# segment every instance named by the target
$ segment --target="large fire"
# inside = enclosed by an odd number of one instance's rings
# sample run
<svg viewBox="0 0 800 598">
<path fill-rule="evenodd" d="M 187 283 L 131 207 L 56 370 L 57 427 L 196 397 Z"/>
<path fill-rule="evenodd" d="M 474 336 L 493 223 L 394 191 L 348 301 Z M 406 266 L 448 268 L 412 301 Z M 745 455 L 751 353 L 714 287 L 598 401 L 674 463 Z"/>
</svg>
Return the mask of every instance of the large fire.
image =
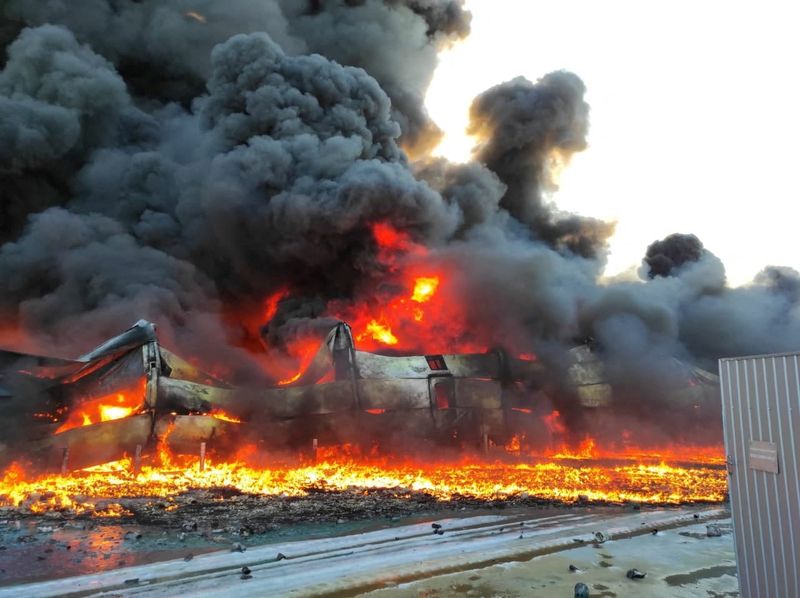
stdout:
<svg viewBox="0 0 800 598">
<path fill-rule="evenodd" d="M 366 351 L 388 350 L 411 353 L 422 351 L 429 353 L 466 352 L 485 352 L 488 347 L 471 336 L 459 301 L 455 300 L 456 290 L 451 288 L 450 281 L 442 266 L 429 260 L 429 250 L 387 223 L 381 222 L 372 226 L 372 236 L 377 248 L 377 259 L 383 271 L 381 284 L 362 290 L 355 301 L 336 300 L 329 302 L 323 315 L 339 319 L 350 324 L 358 349 Z M 280 385 L 288 385 L 298 380 L 313 357 L 321 339 L 317 337 L 301 337 L 285 340 L 282 352 L 290 359 L 286 369 L 281 369 L 279 364 L 270 364 L 269 369 Z M 292 289 L 282 288 L 267 297 L 255 317 L 241 316 L 251 322 L 251 335 L 257 335 L 257 329 L 268 325 L 278 312 L 280 302 L 291 297 Z"/>
<path fill-rule="evenodd" d="M 470 329 L 461 303 L 456 299 L 457 291 L 452 285 L 452 272 L 446 272 L 443 265 L 431 259 L 427 248 L 414 242 L 407 234 L 396 230 L 388 223 L 377 223 L 372 229 L 373 239 L 378 249 L 377 258 L 384 270 L 381 284 L 364 290 L 359 296 L 364 297 L 351 302 L 333 301 L 327 305 L 327 314 L 349 323 L 360 350 L 375 351 L 390 349 L 396 351 L 411 352 L 423 350 L 429 353 L 466 352 L 484 352 L 487 348 L 485 344 L 470 336 Z"/>
<path fill-rule="evenodd" d="M 57 434 L 77 427 L 90 425 L 95 423 L 116 420 L 135 414 L 142 406 L 145 392 L 144 381 L 138 388 L 122 392 L 118 392 L 92 399 L 82 401 L 79 408 L 72 411 L 60 427 L 56 430 Z"/>
<path fill-rule="evenodd" d="M 563 447 L 548 457 L 519 454 L 513 442 L 503 450 L 498 447 L 492 458 L 465 456 L 456 459 L 430 462 L 365 454 L 345 446 L 319 450 L 316 461 L 301 458 L 263 463 L 248 462 L 248 446 L 241 452 L 244 456 L 230 462 L 206 460 L 202 469 L 197 458 L 158 452 L 157 464 L 145 465 L 135 474 L 130 458 L 66 475 L 28 476 L 18 464 L 9 468 L 0 481 L 0 505 L 22 507 L 35 514 L 53 509 L 75 513 L 94 512 L 107 516 L 124 514 L 124 509 L 108 499 L 171 497 L 193 489 L 234 488 L 244 493 L 267 496 L 301 496 L 320 491 L 364 491 L 387 488 L 397 493 L 422 492 L 444 501 L 466 498 L 488 500 L 523 498 L 536 498 L 569 503 L 581 501 L 656 503 L 718 502 L 725 499 L 727 488 L 726 473 L 720 447 L 667 447 L 636 455 L 630 450 L 603 452 L 594 447 L 591 455 L 584 454 L 584 448 L 573 452 Z"/>
<path fill-rule="evenodd" d="M 463 498 L 489 500 L 528 497 L 565 502 L 588 500 L 617 503 L 629 501 L 666 504 L 725 500 L 727 486 L 722 447 L 671 446 L 645 449 L 629 444 L 604 449 L 591 435 L 576 442 L 561 442 L 569 434 L 557 411 L 538 417 L 554 442 L 535 450 L 521 433 L 511 438 L 505 446 L 484 446 L 484 454 L 466 453 L 456 458 L 414 458 L 361 453 L 345 447 L 318 450 L 315 457 L 262 455 L 254 461 L 252 447 L 244 446 L 238 457 L 228 458 L 211 454 L 199 459 L 170 453 L 164 438 L 158 451 L 133 465 L 133 457 L 63 475 L 33 475 L 17 463 L 4 472 L 0 481 L 0 506 L 20 507 L 34 513 L 50 510 L 93 513 L 110 516 L 125 513 L 113 500 L 135 497 L 167 497 L 195 489 L 231 487 L 247 494 L 297 496 L 320 491 L 368 491 L 380 488 L 399 493 L 422 492 L 444 502 Z M 471 335 L 448 273 L 428 259 L 427 250 L 384 222 L 373 226 L 372 234 L 388 283 L 358 294 L 362 299 L 329 302 L 324 315 L 348 321 L 360 350 L 414 351 L 423 348 L 426 353 L 483 352 L 488 348 Z M 142 412 L 145 386 L 80 401 L 57 430 L 57 434 L 78 427 L 125 418 Z M 279 387 L 298 382 L 319 349 L 320 339 L 309 335 L 285 342 L 283 362 L 270 367 Z M 267 327 L 279 312 L 281 302 L 291 297 L 292 289 L 281 288 L 263 301 L 246 319 L 248 327 Z M 240 420 L 218 409 L 207 415 L 238 424 Z M 515 406 L 508 409 L 532 417 L 533 409 Z M 534 353 L 520 353 L 520 360 L 536 361 Z M 366 409 L 372 415 L 384 414 L 384 409 Z"/>
</svg>

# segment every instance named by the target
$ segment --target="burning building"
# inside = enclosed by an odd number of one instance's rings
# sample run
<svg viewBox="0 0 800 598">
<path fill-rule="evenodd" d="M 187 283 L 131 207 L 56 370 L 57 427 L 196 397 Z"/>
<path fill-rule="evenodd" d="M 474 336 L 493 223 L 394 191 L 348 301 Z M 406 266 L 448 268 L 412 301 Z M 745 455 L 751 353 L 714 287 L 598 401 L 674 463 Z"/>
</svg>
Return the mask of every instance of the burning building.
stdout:
<svg viewBox="0 0 800 598">
<path fill-rule="evenodd" d="M 488 353 L 387 356 L 356 350 L 349 325 L 340 322 L 328 333 L 306 368 L 293 381 L 271 388 L 234 387 L 202 371 L 159 344 L 153 324 L 142 321 L 73 361 L 6 351 L 0 352 L 4 416 L 13 420 L 20 434 L 5 441 L 3 461 L 25 460 L 45 469 L 67 471 L 116 460 L 154 449 L 162 438 L 173 452 L 195 454 L 198 448 L 224 454 L 234 453 L 245 437 L 267 450 L 296 449 L 309 445 L 382 442 L 385 450 L 399 440 L 409 446 L 424 439 L 446 445 L 506 445 L 510 440 L 532 432 L 529 420 L 548 390 L 544 367 L 534 359 L 512 357 L 499 349 Z M 574 362 L 568 371 L 576 393 L 585 407 L 603 407 L 612 401 L 612 389 L 603 376 L 602 363 L 584 347 L 576 349 Z M 674 396 L 675 409 L 686 409 L 698 402 L 714 401 L 718 385 L 714 376 L 695 368 L 683 394 Z"/>
<path fill-rule="evenodd" d="M 58 4 L 9 0 L 0 7 L 0 341 L 0 457 L 7 465 L 4 492 L 19 504 L 22 461 L 59 473 L 128 457 L 134 470 L 155 454 L 208 455 L 239 464 L 243 446 L 268 454 L 358 443 L 396 457 L 406 449 L 424 453 L 423 465 L 394 473 L 443 497 L 514 495 L 533 492 L 568 500 L 589 496 L 675 501 L 724 497 L 718 481 L 711 493 L 672 470 L 688 493 L 651 481 L 661 470 L 635 471 L 623 483 L 609 464 L 576 483 L 535 476 L 554 469 L 439 470 L 428 467 L 444 448 L 550 459 L 654 458 L 653 467 L 701 454 L 716 465 L 721 439 L 715 376 L 707 371 L 720 356 L 791 349 L 800 329 L 798 275 L 789 269 L 769 268 L 749 287 L 729 288 L 722 263 L 692 235 L 671 236 L 649 247 L 638 279 L 607 281 L 602 275 L 613 223 L 562 212 L 551 201 L 558 169 L 586 147 L 590 116 L 583 82 L 574 74 L 558 70 L 534 82 L 519 78 L 499 84 L 474 98 L 469 128 L 476 141 L 472 162 L 456 165 L 431 154 L 441 135 L 422 103 L 440 52 L 468 34 L 470 15 L 459 0 L 379 0 L 315 2 L 233 0 L 228 2 L 97 1 L 93 11 L 66 11 Z M 266 483 L 255 468 L 241 487 L 301 492 L 304 485 Z M 412 472 L 459 478 L 422 484 Z M 97 342 L 100 346 L 74 360 L 38 355 L 78 355 Z M 144 321 L 119 336 L 119 328 L 140 318 Z M 464 482 L 487 473 L 481 486 Z"/>
</svg>

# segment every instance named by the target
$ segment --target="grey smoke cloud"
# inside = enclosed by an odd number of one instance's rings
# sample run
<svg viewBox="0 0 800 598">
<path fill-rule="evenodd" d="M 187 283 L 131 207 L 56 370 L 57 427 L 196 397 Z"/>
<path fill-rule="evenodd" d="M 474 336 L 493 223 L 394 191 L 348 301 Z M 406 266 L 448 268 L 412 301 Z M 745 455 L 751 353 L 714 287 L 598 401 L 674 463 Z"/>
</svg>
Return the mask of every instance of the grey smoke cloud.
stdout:
<svg viewBox="0 0 800 598">
<path fill-rule="evenodd" d="M 427 261 L 445 266 L 466 312 L 468 333 L 489 345 L 536 353 L 552 366 L 556 383 L 567 364 L 569 347 L 591 337 L 618 385 L 625 388 L 624 408 L 668 425 L 671 405 L 652 388 L 676 377 L 673 356 L 713 369 L 719 356 L 797 348 L 799 275 L 787 269 L 769 268 L 749 287 L 728 288 L 722 263 L 693 236 L 671 237 L 648 248 L 641 281 L 605 284 L 600 281 L 610 224 L 560 212 L 549 202 L 550 163 L 587 147 L 588 111 L 581 79 L 567 72 L 551 73 L 535 83 L 519 78 L 485 91 L 473 103 L 471 130 L 482 139 L 473 163 L 452 164 L 424 153 L 437 134 L 421 103 L 440 49 L 467 34 L 469 19 L 460 2 L 426 0 L 313 3 L 238 1 L 222 3 L 85 0 L 78 9 L 53 1 L 32 3 L 13 0 L 2 5 L 0 33 L 9 39 L 0 78 L 0 314 L 17 319 L 56 350 L 82 343 L 82 350 L 143 316 L 158 323 L 167 343 L 227 366 L 241 379 L 257 380 L 260 371 L 235 323 L 237 305 L 255 305 L 281 287 L 293 289 L 265 334 L 272 343 L 329 326 L 319 318 L 329 300 L 348 300 L 379 283 L 387 271 L 379 262 L 370 226 L 386 220 L 428 248 Z M 411 161 L 404 148 L 413 147 L 420 159 Z"/>
<path fill-rule="evenodd" d="M 357 1 L 337 0 L 304 6 L 302 2 L 285 1 L 281 3 L 289 20 L 289 31 L 303 39 L 310 51 L 322 54 L 343 64 L 362 67 L 376 79 L 392 100 L 394 119 L 402 126 L 404 147 L 414 156 L 423 156 L 439 142 L 442 133 L 430 119 L 424 106 L 424 95 L 433 75 L 438 52 L 469 33 L 470 17 L 459 0 L 365 0 Z"/>
<path fill-rule="evenodd" d="M 697 262 L 701 257 L 705 250 L 701 241 L 693 234 L 674 233 L 661 240 L 653 242 L 647 249 L 643 265 L 647 266 L 646 276 L 652 278 L 671 275 L 679 268 L 689 262 Z"/>
<path fill-rule="evenodd" d="M 392 98 L 394 118 L 402 125 L 407 146 L 419 148 L 420 153 L 435 144 L 441 134 L 429 118 L 423 104 L 424 93 L 435 69 L 437 52 L 469 32 L 470 14 L 462 8 L 462 0 L 375 0 L 318 2 L 297 0 L 231 0 L 223 3 L 212 0 L 80 0 L 68 4 L 55 0 L 36 2 L 9 0 L 0 10 L 7 19 L 31 25 L 60 24 L 70 29 L 80 41 L 89 43 L 95 51 L 113 62 L 136 94 L 187 103 L 200 94 L 211 69 L 209 57 L 213 47 L 238 33 L 265 32 L 289 55 L 317 52 L 342 64 L 366 68 Z"/>
<path fill-rule="evenodd" d="M 552 185 L 550 163 L 551 159 L 568 160 L 572 153 L 586 149 L 589 105 L 584 101 L 585 85 L 576 75 L 566 72 L 553 72 L 534 83 L 522 77 L 495 86 L 475 98 L 470 109 L 471 121 L 469 132 L 481 139 L 474 157 L 494 172 L 508 188 L 500 203 L 510 214 L 530 228 L 535 238 L 559 249 L 566 249 L 584 257 L 593 257 L 599 255 L 614 227 L 600 220 L 558 213 L 547 204 L 544 194 Z"/>
</svg>

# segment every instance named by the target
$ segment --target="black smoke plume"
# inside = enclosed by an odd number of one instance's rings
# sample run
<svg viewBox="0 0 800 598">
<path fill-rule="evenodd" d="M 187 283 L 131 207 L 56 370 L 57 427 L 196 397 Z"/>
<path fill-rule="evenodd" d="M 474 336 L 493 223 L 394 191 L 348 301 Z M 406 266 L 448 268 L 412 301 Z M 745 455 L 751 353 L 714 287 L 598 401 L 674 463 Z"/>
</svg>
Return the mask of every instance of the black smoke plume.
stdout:
<svg viewBox="0 0 800 598">
<path fill-rule="evenodd" d="M 475 158 L 499 176 L 507 188 L 500 205 L 519 221 L 530 227 L 536 238 L 555 248 L 564 248 L 584 257 L 596 257 L 614 228 L 608 224 L 594 219 L 556 213 L 545 201 L 544 192 L 555 187 L 551 178 L 553 161 L 568 160 L 570 155 L 587 147 L 589 105 L 584 101 L 585 85 L 575 74 L 557 71 L 547 75 L 535 84 L 521 77 L 489 89 L 475 99 L 471 107 L 471 123 L 469 131 L 480 139 Z"/>
<path fill-rule="evenodd" d="M 729 288 L 722 263 L 693 236 L 672 236 L 647 253 L 645 280 L 605 283 L 601 277 L 611 224 L 557 211 L 551 200 L 557 166 L 585 148 L 590 115 L 581 80 L 569 72 L 550 73 L 535 83 L 519 78 L 484 91 L 472 104 L 470 131 L 481 140 L 472 163 L 457 165 L 427 155 L 439 136 L 422 103 L 440 50 L 469 34 L 469 15 L 458 0 L 382 0 L 340 1 L 83 0 L 78 2 L 9 0 L 0 6 L 0 316 L 21 326 L 52 353 L 77 354 L 142 317 L 155 321 L 166 344 L 226 367 L 241 380 L 266 382 L 252 343 L 238 319 L 240 306 L 259 306 L 267 295 L 290 288 L 265 334 L 271 343 L 318 326 L 330 300 L 349 301 L 386 275 L 370 227 L 385 220 L 428 250 L 427 259 L 447 267 L 466 313 L 468 330 L 487 345 L 537 353 L 550 367 L 566 414 L 573 398 L 564 384 L 575 344 L 589 339 L 621 394 L 620 411 L 655 421 L 667 434 L 681 435 L 686 423 L 658 387 L 683 376 L 674 358 L 713 370 L 720 356 L 796 349 L 800 331 L 797 273 L 772 267 L 748 287 Z"/>
<path fill-rule="evenodd" d="M 699 260 L 705 250 L 701 241 L 693 234 L 674 233 L 661 240 L 653 242 L 647 249 L 644 261 L 648 267 L 647 276 L 652 279 L 658 276 L 670 276 L 679 268 L 688 262 L 695 262 Z"/>
</svg>

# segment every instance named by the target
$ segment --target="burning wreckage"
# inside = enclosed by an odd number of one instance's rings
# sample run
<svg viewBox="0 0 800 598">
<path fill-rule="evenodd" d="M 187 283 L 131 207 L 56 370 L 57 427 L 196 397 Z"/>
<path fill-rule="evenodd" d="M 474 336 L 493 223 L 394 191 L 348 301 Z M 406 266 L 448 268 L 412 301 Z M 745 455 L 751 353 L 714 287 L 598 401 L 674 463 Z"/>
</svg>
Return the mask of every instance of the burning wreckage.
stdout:
<svg viewBox="0 0 800 598">
<path fill-rule="evenodd" d="M 42 470 L 66 472 L 135 455 L 137 460 L 163 441 L 174 454 L 194 454 L 211 449 L 222 455 L 234 451 L 244 436 L 266 449 L 309 447 L 314 443 L 338 443 L 344 439 L 385 440 L 390 435 L 413 444 L 421 440 L 488 447 L 488 443 L 502 444 L 525 428 L 538 401 L 546 397 L 546 368 L 537 360 L 512 357 L 502 350 L 469 354 L 389 356 L 356 350 L 349 325 L 340 321 L 328 334 L 304 372 L 289 385 L 258 389 L 233 387 L 190 364 L 160 344 L 153 324 L 142 319 L 129 329 L 74 360 L 0 350 L 0 419 L 8 428 L 0 445 L 0 467 L 20 459 Z M 584 408 L 607 407 L 614 399 L 601 362 L 586 344 L 572 350 L 566 379 Z M 670 396 L 678 407 L 718 400 L 718 379 L 714 374 L 675 361 L 675 367 L 688 381 Z"/>
</svg>

